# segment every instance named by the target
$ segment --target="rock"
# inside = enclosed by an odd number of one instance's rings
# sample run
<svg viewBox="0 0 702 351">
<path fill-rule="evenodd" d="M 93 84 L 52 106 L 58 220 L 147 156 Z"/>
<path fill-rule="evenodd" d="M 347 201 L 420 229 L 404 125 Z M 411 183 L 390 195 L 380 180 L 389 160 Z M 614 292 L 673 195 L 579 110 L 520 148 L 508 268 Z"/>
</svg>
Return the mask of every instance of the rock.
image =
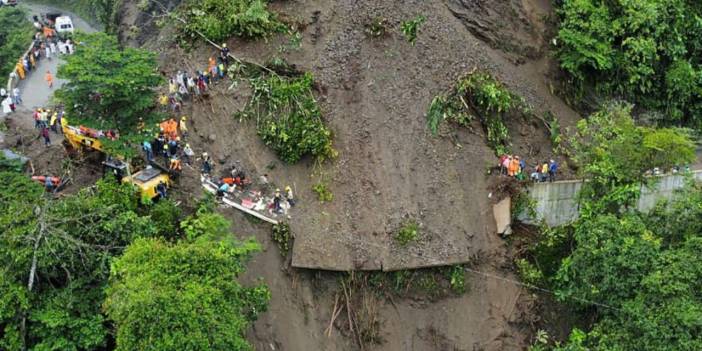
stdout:
<svg viewBox="0 0 702 351">
<path fill-rule="evenodd" d="M 208 136 L 208 140 L 212 142 L 214 142 L 216 139 L 216 134 L 211 134 Z"/>
<path fill-rule="evenodd" d="M 219 164 L 225 164 L 227 160 L 227 156 L 219 156 L 218 159 L 217 158 Z"/>
</svg>

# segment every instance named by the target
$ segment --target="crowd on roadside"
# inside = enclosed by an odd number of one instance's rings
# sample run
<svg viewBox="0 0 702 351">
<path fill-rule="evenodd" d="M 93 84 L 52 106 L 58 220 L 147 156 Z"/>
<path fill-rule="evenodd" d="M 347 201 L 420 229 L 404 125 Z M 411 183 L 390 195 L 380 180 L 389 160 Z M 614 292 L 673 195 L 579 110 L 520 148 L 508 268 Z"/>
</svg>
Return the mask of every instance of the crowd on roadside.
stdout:
<svg viewBox="0 0 702 351">
<path fill-rule="evenodd" d="M 498 166 L 500 170 L 500 176 L 506 176 L 513 177 L 519 180 L 526 180 L 528 178 L 535 182 L 551 182 L 555 181 L 559 166 L 557 162 L 552 159 L 547 162 L 539 162 L 532 166 L 528 166 L 526 161 L 517 155 L 509 155 L 505 154 L 500 157 Z M 528 173 L 530 168 L 532 173 Z"/>
<path fill-rule="evenodd" d="M 50 21 L 42 23 L 35 16 L 35 26 L 37 30 L 33 38 L 31 49 L 19 59 L 15 66 L 15 70 L 10 75 L 11 80 L 24 80 L 33 71 L 37 70 L 39 62 L 43 59 L 50 60 L 61 55 L 69 55 L 74 53 L 74 44 L 70 38 L 63 39 L 58 36 Z M 0 104 L 3 114 L 7 114 L 15 111 L 18 105 L 23 102 L 21 96 L 19 88 L 15 86 L 12 91 L 8 91 L 4 88 L 0 89 Z M 53 88 L 54 77 L 51 71 L 47 70 L 44 77 L 49 87 Z"/>
</svg>

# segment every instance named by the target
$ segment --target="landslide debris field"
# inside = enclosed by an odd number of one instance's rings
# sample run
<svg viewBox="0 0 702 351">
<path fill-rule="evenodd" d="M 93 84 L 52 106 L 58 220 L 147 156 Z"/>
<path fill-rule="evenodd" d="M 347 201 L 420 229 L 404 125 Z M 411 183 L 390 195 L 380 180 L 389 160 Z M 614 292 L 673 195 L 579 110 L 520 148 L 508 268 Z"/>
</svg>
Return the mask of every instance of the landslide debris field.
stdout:
<svg viewBox="0 0 702 351">
<path fill-rule="evenodd" d="M 497 177 L 487 172 L 496 162 L 495 152 L 487 146 L 485 131 L 476 120 L 469 129 L 444 128 L 434 137 L 428 129 L 425 115 L 434 96 L 449 90 L 459 78 L 476 69 L 489 72 L 533 107 L 536 115 L 554 114 L 563 126 L 570 126 L 580 117 L 552 92 L 557 64 L 550 59 L 548 45 L 552 9 L 549 1 L 446 1 L 404 1 L 400 3 L 369 1 L 290 1 L 270 3 L 272 10 L 297 24 L 303 39 L 298 49 L 279 50 L 290 43 L 290 36 L 282 35 L 259 41 L 227 40 L 233 54 L 243 59 L 261 63 L 282 57 L 298 71 L 314 73 L 315 93 L 334 138 L 338 159 L 319 165 L 308 159 L 291 166 L 283 163 L 260 141 L 253 122 L 232 117 L 244 108 L 251 94 L 248 84 L 240 84 L 230 90 L 227 83 L 215 86 L 208 101 L 186 105 L 184 114 L 192 116 L 196 150 L 210 152 L 218 162 L 217 169 L 226 170 L 237 163 L 254 176 L 265 173 L 281 187 L 290 183 L 299 199 L 289 221 L 295 238 L 288 260 L 281 261 L 268 231 L 233 210 L 227 212 L 237 223 L 237 233 L 255 234 L 266 249 L 253 262 L 247 275 L 253 281 L 262 275 L 273 291 L 269 313 L 262 315 L 251 333 L 257 349 L 314 350 L 348 350 L 357 346 L 342 314 L 334 323 L 347 337 L 334 332 L 325 336 L 339 292 L 337 276 L 289 269 L 281 271 L 280 266 L 342 271 L 355 270 L 393 270 L 470 262 L 476 270 L 514 279 L 504 241 L 497 236 L 491 206 L 501 199 Z M 466 294 L 437 300 L 424 297 L 368 302 L 380 328 L 382 342 L 371 347 L 381 350 L 521 350 L 528 341 L 537 319 L 532 299 L 513 283 L 467 274 L 470 287 Z M 187 50 L 172 45 L 172 30 L 155 26 L 155 20 L 128 1 L 123 10 L 122 37 L 128 42 L 158 51 L 163 71 L 170 76 L 180 69 L 202 69 L 217 50 L 202 42 Z M 515 153 L 535 162 L 553 158 L 548 132 L 541 121 L 515 116 L 506 120 Z M 403 248 L 392 238 L 409 218 L 420 224 L 420 239 Z M 421 15 L 426 17 L 414 47 L 399 33 L 400 22 Z M 368 37 L 365 29 L 377 18 L 385 18 L 389 32 L 378 38 Z M 320 181 L 328 185 L 334 197 L 331 202 L 320 203 L 311 188 Z M 195 195 L 200 192 L 199 180 L 185 176 L 180 188 Z M 139 35 L 131 35 L 126 28 L 141 27 Z"/>
<path fill-rule="evenodd" d="M 314 73 L 317 98 L 321 103 L 325 121 L 334 133 L 334 148 L 340 153 L 337 160 L 317 166 L 310 159 L 293 166 L 285 165 L 256 137 L 254 124 L 234 119 L 233 114 L 245 107 L 250 91 L 245 83 L 228 92 L 222 84 L 207 103 L 192 105 L 191 115 L 203 148 L 212 153 L 223 170 L 238 161 L 252 174 L 268 173 L 273 180 L 293 186 L 300 199 L 290 222 L 295 239 L 292 251 L 292 266 L 333 270 L 392 270 L 466 262 L 479 253 L 493 253 L 501 251 L 502 241 L 496 236 L 489 195 L 495 177 L 486 173 L 496 162 L 495 153 L 486 145 L 484 131 L 476 121 L 471 130 L 445 129 L 437 138 L 428 131 L 425 115 L 434 96 L 450 89 L 457 79 L 475 69 L 490 72 L 533 106 L 537 116 L 549 112 L 561 119 L 563 127 L 572 124 L 578 116 L 550 92 L 549 76 L 554 65 L 548 57 L 547 24 L 551 9 L 548 1 L 496 3 L 489 1 L 405 1 L 401 5 L 371 1 L 339 2 L 299 1 L 271 3 L 271 9 L 297 24 L 303 39 L 299 48 L 280 52 L 290 39 L 284 35 L 257 41 L 229 40 L 234 55 L 263 64 L 275 57 L 285 59 L 299 71 Z M 171 76 L 177 69 L 202 69 L 215 50 L 203 43 L 187 52 L 168 44 L 169 33 L 147 35 L 151 16 L 126 8 L 122 28 L 145 27 L 133 42 L 160 51 L 164 71 Z M 553 157 L 548 132 L 540 121 L 517 117 L 506 120 L 515 153 L 535 162 Z M 392 237 L 408 219 L 416 219 L 422 229 L 418 242 L 407 247 L 399 247 Z M 414 47 L 396 29 L 402 21 L 419 15 L 426 16 Z M 385 18 L 389 32 L 375 39 L 364 32 L 375 18 Z M 335 200 L 321 204 L 311 189 L 320 180 L 328 185 Z"/>
</svg>

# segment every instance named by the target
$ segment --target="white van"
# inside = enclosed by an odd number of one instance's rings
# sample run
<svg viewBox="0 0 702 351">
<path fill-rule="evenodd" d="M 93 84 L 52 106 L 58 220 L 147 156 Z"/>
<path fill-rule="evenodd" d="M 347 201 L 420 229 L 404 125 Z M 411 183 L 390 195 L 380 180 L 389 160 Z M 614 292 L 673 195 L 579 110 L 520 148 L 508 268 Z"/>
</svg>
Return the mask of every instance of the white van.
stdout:
<svg viewBox="0 0 702 351">
<path fill-rule="evenodd" d="M 73 33 L 74 31 L 74 27 L 71 18 L 68 16 L 58 16 L 55 21 L 55 28 L 59 36 L 64 37 Z"/>
</svg>

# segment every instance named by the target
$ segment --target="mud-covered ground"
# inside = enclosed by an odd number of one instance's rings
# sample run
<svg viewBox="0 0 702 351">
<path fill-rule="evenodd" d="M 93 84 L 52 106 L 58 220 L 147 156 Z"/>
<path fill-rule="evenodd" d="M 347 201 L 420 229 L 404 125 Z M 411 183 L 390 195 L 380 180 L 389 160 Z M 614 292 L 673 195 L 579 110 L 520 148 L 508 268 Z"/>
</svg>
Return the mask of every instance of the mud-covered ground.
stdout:
<svg viewBox="0 0 702 351">
<path fill-rule="evenodd" d="M 316 91 L 340 157 L 317 168 L 310 159 L 291 166 L 283 164 L 256 136 L 254 123 L 234 120 L 232 114 L 244 107 L 249 93 L 244 83 L 229 91 L 227 81 L 214 86 L 208 101 L 186 104 L 182 114 L 189 116 L 192 130 L 189 140 L 196 152 L 208 151 L 217 160 L 216 172 L 226 172 L 237 163 L 252 177 L 266 172 L 277 186 L 292 185 L 300 202 L 291 213 L 291 226 L 296 238 L 292 254 L 284 259 L 270 237 L 270 226 L 253 221 L 232 209 L 223 209 L 238 237 L 255 236 L 264 246 L 263 252 L 255 256 L 243 280 L 254 282 L 261 279 L 273 290 L 269 311 L 261 315 L 248 335 L 258 350 L 358 350 L 358 344 L 336 327 L 326 336 L 338 290 L 336 277 L 292 266 L 338 270 L 359 269 L 396 269 L 474 261 L 471 269 L 480 273 L 467 273 L 468 293 L 436 300 L 408 299 L 378 300 L 377 309 L 382 341 L 368 348 L 380 350 L 519 350 L 525 347 L 532 332 L 531 295 L 513 281 L 512 260 L 502 239 L 495 234 L 492 205 L 497 199 L 489 196 L 498 180 L 486 171 L 497 162 L 494 153 L 485 144 L 485 135 L 477 122 L 470 131 L 445 126 L 438 138 L 429 134 L 424 116 L 432 97 L 450 88 L 456 79 L 474 68 L 489 71 L 533 105 L 537 114 L 553 113 L 564 126 L 572 125 L 579 117 L 551 92 L 556 85 L 549 79 L 557 72 L 548 55 L 550 3 L 546 0 L 509 1 L 411 0 L 397 2 L 300 0 L 271 3 L 274 9 L 291 21 L 301 24 L 302 47 L 281 52 L 278 48 L 290 39 L 283 34 L 258 42 L 228 41 L 234 55 L 259 62 L 278 56 L 315 75 L 320 90 Z M 158 52 L 162 70 L 169 76 L 179 69 L 202 69 L 215 50 L 200 43 L 187 52 L 173 44 L 173 31 L 143 25 L 144 15 L 137 12 L 137 1 L 125 1 L 122 29 L 141 28 L 136 42 Z M 539 122 L 517 118 L 508 120 L 514 152 L 533 162 L 552 158 L 547 132 Z M 173 193 L 187 208 L 202 194 L 196 165 L 186 168 Z M 416 218 L 421 224 L 421 240 L 402 249 L 391 239 L 405 218 Z M 60 172 L 58 147 L 43 151 L 36 140 L 22 146 L 31 158 L 48 158 L 40 172 Z M 414 47 L 399 33 L 399 23 L 419 15 L 427 17 Z M 318 202 L 310 187 L 321 179 L 328 181 L 335 200 L 324 205 Z M 365 26 L 378 16 L 388 21 L 388 35 L 371 39 L 364 34 Z"/>
</svg>

